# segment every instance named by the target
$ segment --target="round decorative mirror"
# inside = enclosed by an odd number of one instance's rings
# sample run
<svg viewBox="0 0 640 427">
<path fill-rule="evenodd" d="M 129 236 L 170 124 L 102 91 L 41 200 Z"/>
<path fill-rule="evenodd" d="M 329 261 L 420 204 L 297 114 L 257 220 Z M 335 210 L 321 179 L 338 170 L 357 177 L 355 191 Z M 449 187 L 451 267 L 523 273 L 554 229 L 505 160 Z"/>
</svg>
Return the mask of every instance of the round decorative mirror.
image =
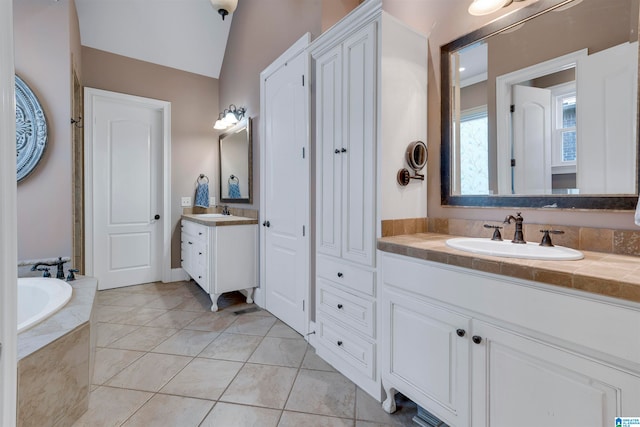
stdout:
<svg viewBox="0 0 640 427">
<path fill-rule="evenodd" d="M 40 160 L 46 147 L 47 139 L 47 126 L 44 112 L 38 100 L 35 95 L 22 79 L 15 75 L 16 126 L 17 171 L 17 181 L 19 182 L 31 173 Z"/>
<path fill-rule="evenodd" d="M 428 157 L 427 148 L 425 143 L 421 141 L 413 141 L 408 147 L 406 153 L 406 158 L 407 162 L 412 169 L 417 173 L 424 168 L 427 162 Z"/>
</svg>

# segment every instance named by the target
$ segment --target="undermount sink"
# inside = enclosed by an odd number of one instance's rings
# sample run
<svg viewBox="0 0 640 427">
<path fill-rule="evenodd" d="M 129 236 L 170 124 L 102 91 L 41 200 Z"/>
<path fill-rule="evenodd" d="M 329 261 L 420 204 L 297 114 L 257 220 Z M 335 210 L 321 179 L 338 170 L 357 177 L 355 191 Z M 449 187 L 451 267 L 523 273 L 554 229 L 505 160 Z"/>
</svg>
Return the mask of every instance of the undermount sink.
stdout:
<svg viewBox="0 0 640 427">
<path fill-rule="evenodd" d="M 204 214 L 195 214 L 194 216 L 198 217 L 199 218 L 215 218 L 226 217 L 230 217 L 230 215 L 226 215 L 219 213 L 206 213 Z"/>
<path fill-rule="evenodd" d="M 542 260 L 578 260 L 584 258 L 584 255 L 579 251 L 570 248 L 559 246 L 541 246 L 537 243 L 531 242 L 524 244 L 515 244 L 508 240 L 502 241 L 495 241 L 485 238 L 463 238 L 447 239 L 446 244 L 450 247 L 460 250 L 475 253 L 501 257 L 533 259 Z"/>
</svg>

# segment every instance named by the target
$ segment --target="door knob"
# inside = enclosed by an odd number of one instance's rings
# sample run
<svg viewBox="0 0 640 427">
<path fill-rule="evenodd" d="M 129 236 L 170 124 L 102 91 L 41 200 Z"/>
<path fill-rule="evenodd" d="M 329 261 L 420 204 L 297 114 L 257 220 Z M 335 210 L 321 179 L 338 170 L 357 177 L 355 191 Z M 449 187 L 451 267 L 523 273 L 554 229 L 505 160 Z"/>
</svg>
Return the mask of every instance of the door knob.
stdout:
<svg viewBox="0 0 640 427">
<path fill-rule="evenodd" d="M 337 341 L 337 345 L 340 346 L 342 346 L 343 342 L 341 341 Z"/>
<path fill-rule="evenodd" d="M 154 217 L 155 220 L 159 220 L 160 219 L 160 215 L 158 214 L 157 213 Z"/>
<path fill-rule="evenodd" d="M 343 153 L 347 152 L 347 149 L 345 148 L 341 148 L 340 152 L 341 151 Z"/>
<path fill-rule="evenodd" d="M 268 227 L 270 227 L 270 221 L 264 221 L 262 225 Z"/>
<path fill-rule="evenodd" d="M 335 154 L 339 154 L 340 152 L 340 150 L 339 149 L 335 149 L 334 152 Z"/>
<path fill-rule="evenodd" d="M 341 278 L 342 276 L 343 278 L 343 273 L 342 272 L 338 272 L 337 275 L 337 277 Z"/>
<path fill-rule="evenodd" d="M 482 341 L 482 337 L 476 335 L 472 337 L 472 341 L 476 344 L 480 344 Z"/>
<path fill-rule="evenodd" d="M 343 304 L 337 304 L 337 308 L 340 309 L 344 308 L 343 307 Z"/>
<path fill-rule="evenodd" d="M 463 329 L 457 329 L 456 332 L 459 337 L 464 337 L 466 333 L 467 332 Z"/>
</svg>

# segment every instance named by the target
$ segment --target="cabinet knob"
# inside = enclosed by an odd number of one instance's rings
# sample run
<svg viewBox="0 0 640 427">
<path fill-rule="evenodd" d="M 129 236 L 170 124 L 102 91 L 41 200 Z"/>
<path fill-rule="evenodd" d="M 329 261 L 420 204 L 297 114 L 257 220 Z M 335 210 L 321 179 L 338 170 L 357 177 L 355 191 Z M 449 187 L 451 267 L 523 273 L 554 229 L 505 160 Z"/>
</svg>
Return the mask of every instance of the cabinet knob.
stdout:
<svg viewBox="0 0 640 427">
<path fill-rule="evenodd" d="M 270 221 L 266 220 L 268 221 L 264 221 L 262 225 L 268 227 L 270 227 Z"/>
<path fill-rule="evenodd" d="M 343 307 L 343 305 L 341 304 L 337 304 L 337 308 L 340 309 L 344 308 Z"/>
<path fill-rule="evenodd" d="M 202 255 L 202 252 L 199 252 L 199 255 Z"/>
<path fill-rule="evenodd" d="M 345 148 L 341 148 L 340 152 L 341 151 L 343 153 L 347 152 L 347 149 Z"/>
<path fill-rule="evenodd" d="M 337 275 L 337 277 L 341 278 L 342 276 L 343 278 L 343 273 L 342 272 L 338 272 Z"/>
<path fill-rule="evenodd" d="M 159 220 L 161 218 L 159 214 L 156 214 L 154 217 L 155 220 Z"/>
<path fill-rule="evenodd" d="M 476 344 L 480 344 L 482 341 L 482 337 L 475 335 L 472 337 L 472 341 Z"/>
<path fill-rule="evenodd" d="M 458 329 L 457 328 L 456 333 L 459 337 L 464 337 L 466 335 L 466 331 L 463 329 Z"/>
<path fill-rule="evenodd" d="M 201 235 L 204 233 L 200 232 L 197 234 Z"/>
<path fill-rule="evenodd" d="M 334 152 L 335 154 L 339 154 L 340 152 L 340 150 L 339 149 L 335 149 Z"/>
<path fill-rule="evenodd" d="M 337 341 L 337 345 L 340 346 L 342 346 L 343 342 L 341 341 Z"/>
<path fill-rule="evenodd" d="M 190 240 L 188 243 L 189 244 L 191 244 L 189 245 L 193 244 Z"/>
<path fill-rule="evenodd" d="M 198 276 L 200 280 L 201 278 L 203 277 L 199 275 L 200 276 Z"/>
</svg>

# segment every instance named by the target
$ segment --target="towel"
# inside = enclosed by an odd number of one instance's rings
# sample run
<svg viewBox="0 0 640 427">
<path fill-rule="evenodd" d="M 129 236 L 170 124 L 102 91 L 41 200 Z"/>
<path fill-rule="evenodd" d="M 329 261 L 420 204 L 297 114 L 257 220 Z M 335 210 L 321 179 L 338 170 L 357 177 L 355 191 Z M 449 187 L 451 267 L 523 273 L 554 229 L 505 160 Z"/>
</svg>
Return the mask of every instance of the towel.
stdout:
<svg viewBox="0 0 640 427">
<path fill-rule="evenodd" d="M 195 207 L 209 208 L 209 190 L 208 183 L 202 182 L 197 184 L 195 195 Z"/>
<path fill-rule="evenodd" d="M 241 198 L 240 188 L 238 182 L 229 181 L 228 186 L 228 197 L 231 198 Z"/>
</svg>

